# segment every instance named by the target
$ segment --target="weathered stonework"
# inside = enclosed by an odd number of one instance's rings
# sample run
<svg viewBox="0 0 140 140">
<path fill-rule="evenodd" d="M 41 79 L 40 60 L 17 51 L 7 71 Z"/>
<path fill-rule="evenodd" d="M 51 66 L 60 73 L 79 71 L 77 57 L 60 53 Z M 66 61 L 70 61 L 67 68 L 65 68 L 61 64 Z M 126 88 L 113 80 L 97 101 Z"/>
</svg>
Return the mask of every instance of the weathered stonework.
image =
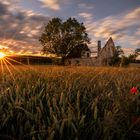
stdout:
<svg viewBox="0 0 140 140">
<path fill-rule="evenodd" d="M 113 41 L 111 37 L 107 42 L 103 48 L 101 48 L 101 43 L 102 42 L 98 41 L 97 50 L 97 57 L 88 57 L 91 56 L 91 51 L 82 52 L 83 54 L 87 54 L 85 55 L 84 56 L 84 57 L 79 58 L 75 58 L 67 59 L 66 64 L 68 65 L 72 65 L 87 66 L 108 66 L 110 62 L 112 57 L 115 55 L 116 51 L 116 49 Z"/>
</svg>

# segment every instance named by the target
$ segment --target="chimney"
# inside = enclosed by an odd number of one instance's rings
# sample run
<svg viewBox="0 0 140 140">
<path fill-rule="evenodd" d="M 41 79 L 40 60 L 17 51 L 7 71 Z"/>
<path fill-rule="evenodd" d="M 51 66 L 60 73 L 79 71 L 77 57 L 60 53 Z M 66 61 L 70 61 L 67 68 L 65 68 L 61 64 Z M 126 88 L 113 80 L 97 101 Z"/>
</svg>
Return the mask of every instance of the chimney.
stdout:
<svg viewBox="0 0 140 140">
<path fill-rule="evenodd" d="M 98 57 L 101 50 L 101 42 L 100 39 L 97 43 L 97 55 Z"/>
</svg>

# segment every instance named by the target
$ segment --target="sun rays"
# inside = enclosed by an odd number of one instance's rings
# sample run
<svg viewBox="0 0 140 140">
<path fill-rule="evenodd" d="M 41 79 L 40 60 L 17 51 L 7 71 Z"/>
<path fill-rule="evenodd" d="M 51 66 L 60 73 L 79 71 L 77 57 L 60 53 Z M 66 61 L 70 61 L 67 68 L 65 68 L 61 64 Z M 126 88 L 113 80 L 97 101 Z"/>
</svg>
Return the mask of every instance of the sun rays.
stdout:
<svg viewBox="0 0 140 140">
<path fill-rule="evenodd" d="M 23 72 L 22 71 L 19 66 L 18 68 L 14 65 L 19 65 L 25 68 L 28 68 L 23 70 L 28 70 L 26 69 L 31 70 L 32 68 L 32 67 L 28 65 L 26 65 L 20 62 L 15 60 L 16 59 L 13 59 L 9 56 L 5 56 L 7 55 L 2 52 L 0 52 L 0 59 L 1 73 L 0 75 L 2 79 L 4 78 L 2 78 L 4 74 L 7 74 L 7 71 L 9 73 L 11 78 L 12 78 L 13 81 L 15 81 L 15 79 L 14 75 L 15 71 L 19 72 Z"/>
<path fill-rule="evenodd" d="M 6 55 L 2 52 L 0 52 L 0 59 L 3 59 Z"/>
</svg>

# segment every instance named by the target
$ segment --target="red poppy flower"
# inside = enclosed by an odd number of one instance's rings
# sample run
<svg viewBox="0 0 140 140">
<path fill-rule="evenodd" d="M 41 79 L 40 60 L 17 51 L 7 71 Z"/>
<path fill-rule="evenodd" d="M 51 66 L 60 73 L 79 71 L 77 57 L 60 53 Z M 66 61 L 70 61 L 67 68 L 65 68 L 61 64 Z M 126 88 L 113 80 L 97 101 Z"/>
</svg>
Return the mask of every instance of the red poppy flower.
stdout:
<svg viewBox="0 0 140 140">
<path fill-rule="evenodd" d="M 137 87 L 132 87 L 130 91 L 131 91 L 131 93 L 135 95 L 136 93 L 137 95 L 138 91 Z"/>
</svg>

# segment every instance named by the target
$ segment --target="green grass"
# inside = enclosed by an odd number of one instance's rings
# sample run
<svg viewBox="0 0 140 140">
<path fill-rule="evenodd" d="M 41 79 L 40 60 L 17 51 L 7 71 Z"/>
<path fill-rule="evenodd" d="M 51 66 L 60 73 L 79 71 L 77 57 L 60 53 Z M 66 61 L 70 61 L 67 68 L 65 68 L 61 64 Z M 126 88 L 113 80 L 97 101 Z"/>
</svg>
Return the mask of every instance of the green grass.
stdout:
<svg viewBox="0 0 140 140">
<path fill-rule="evenodd" d="M 0 86 L 0 140 L 51 140 L 55 139 L 60 140 L 79 140 L 83 139 L 106 140 L 121 140 L 140 139 L 140 106 L 139 93 L 136 95 L 132 95 L 129 90 L 134 86 L 140 88 L 140 69 L 136 68 L 112 68 L 78 67 L 66 67 L 44 66 L 34 66 L 30 67 L 16 66 L 16 71 L 10 67 L 11 75 L 5 67 L 2 73 L 1 69 Z"/>
</svg>

